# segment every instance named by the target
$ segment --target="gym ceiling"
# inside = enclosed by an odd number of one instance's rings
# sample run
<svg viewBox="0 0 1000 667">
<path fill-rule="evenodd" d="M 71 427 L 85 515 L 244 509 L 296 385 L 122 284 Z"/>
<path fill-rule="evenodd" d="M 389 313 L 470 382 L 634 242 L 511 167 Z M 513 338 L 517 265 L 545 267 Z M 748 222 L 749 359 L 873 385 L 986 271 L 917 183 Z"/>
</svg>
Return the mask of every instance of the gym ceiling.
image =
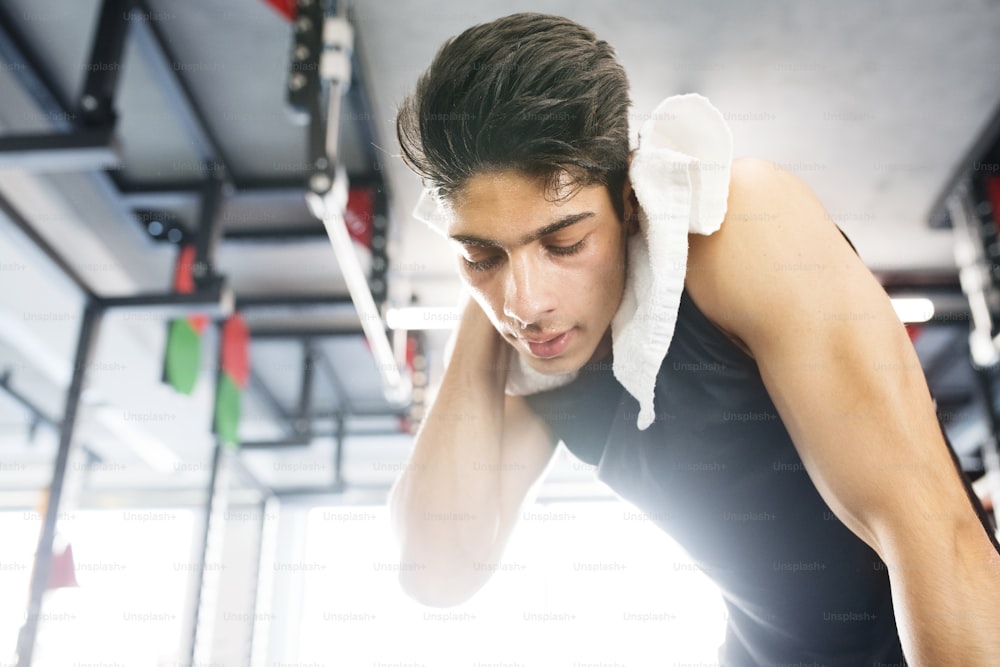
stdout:
<svg viewBox="0 0 1000 667">
<path fill-rule="evenodd" d="M 1000 3 L 987 0 L 823 3 L 794 1 L 622 2 L 356 2 L 336 8 L 353 28 L 347 88 L 335 113 L 326 104 L 330 90 L 289 97 L 294 74 L 313 71 L 297 61 L 293 45 L 305 28 L 282 13 L 281 0 L 2 0 L 0 12 L 0 458 L 0 504 L 33 507 L 39 489 L 49 483 L 68 406 L 78 405 L 66 474 L 83 504 L 174 501 L 203 492 L 212 468 L 212 409 L 219 344 L 215 326 L 205 330 L 200 377 L 191 397 L 178 394 L 161 381 L 168 319 L 202 312 L 220 319 L 233 303 L 249 326 L 251 377 L 244 393 L 233 492 L 382 497 L 409 451 L 410 431 L 440 372 L 445 331 L 384 331 L 413 387 L 413 403 L 394 403 L 384 392 L 384 376 L 327 233 L 305 202 L 322 142 L 323 118 L 339 127 L 335 161 L 369 200 L 353 249 L 380 312 L 409 305 L 453 307 L 459 291 L 447 243 L 409 217 L 421 186 L 396 157 L 393 111 L 444 39 L 475 23 L 520 10 L 564 14 L 593 28 L 616 48 L 632 80 L 635 124 L 665 95 L 701 91 L 728 116 L 738 154 L 769 158 L 804 178 L 891 294 L 928 296 L 936 315 L 913 336 L 955 448 L 972 456 L 987 434 L 968 361 L 968 305 L 958 283 L 946 197 L 995 146 L 1000 82 Z M 193 297 L 171 293 L 179 244 L 193 243 L 208 267 Z M 102 304 L 85 371 L 73 382 L 81 331 L 94 304 Z"/>
</svg>

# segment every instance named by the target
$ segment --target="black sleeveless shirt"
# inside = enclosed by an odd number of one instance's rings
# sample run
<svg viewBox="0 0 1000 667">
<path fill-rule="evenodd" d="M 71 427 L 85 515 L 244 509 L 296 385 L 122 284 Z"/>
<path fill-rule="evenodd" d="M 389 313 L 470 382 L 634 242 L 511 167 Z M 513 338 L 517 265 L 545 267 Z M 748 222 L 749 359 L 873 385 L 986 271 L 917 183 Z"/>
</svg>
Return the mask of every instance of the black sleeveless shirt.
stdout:
<svg viewBox="0 0 1000 667">
<path fill-rule="evenodd" d="M 682 295 L 674 335 L 656 382 L 655 421 L 645 432 L 637 429 L 638 402 L 614 379 L 611 358 L 586 365 L 572 384 L 525 398 L 575 456 L 597 467 L 598 477 L 673 537 L 720 589 L 729 614 L 723 660 L 726 667 L 757 665 L 889 666 L 905 664 L 895 623 L 887 569 L 876 553 L 839 521 L 815 488 L 761 379 L 757 365 L 697 308 L 685 289 Z"/>
</svg>

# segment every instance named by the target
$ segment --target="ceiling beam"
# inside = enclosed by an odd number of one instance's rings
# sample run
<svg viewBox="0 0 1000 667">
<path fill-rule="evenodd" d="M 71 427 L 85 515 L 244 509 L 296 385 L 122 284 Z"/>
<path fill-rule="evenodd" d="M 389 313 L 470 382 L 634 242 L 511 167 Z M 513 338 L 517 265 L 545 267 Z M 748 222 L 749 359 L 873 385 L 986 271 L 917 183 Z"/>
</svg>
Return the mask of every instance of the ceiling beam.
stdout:
<svg viewBox="0 0 1000 667">
<path fill-rule="evenodd" d="M 252 339 L 299 339 L 303 340 L 311 338 L 364 337 L 364 330 L 360 327 L 323 327 L 319 326 L 313 327 L 297 325 L 285 326 L 250 326 L 250 335 Z"/>
<path fill-rule="evenodd" d="M 20 134 L 0 136 L 0 169 L 18 169 L 28 171 L 53 172 L 73 172 L 116 167 L 120 161 L 112 141 L 112 132 L 109 127 L 90 130 L 84 129 L 66 133 Z"/>
</svg>

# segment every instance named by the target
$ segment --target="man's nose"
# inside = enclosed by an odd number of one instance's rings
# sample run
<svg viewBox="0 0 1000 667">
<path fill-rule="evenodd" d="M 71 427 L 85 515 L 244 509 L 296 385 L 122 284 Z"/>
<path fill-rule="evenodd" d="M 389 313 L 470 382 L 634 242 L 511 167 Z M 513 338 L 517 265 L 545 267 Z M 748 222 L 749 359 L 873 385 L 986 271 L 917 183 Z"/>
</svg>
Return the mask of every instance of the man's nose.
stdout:
<svg viewBox="0 0 1000 667">
<path fill-rule="evenodd" d="M 524 327 L 542 323 L 546 315 L 555 309 L 557 288 L 552 282 L 553 277 L 548 275 L 545 268 L 537 258 L 525 257 L 512 257 L 508 263 L 505 279 L 504 315 Z"/>
</svg>

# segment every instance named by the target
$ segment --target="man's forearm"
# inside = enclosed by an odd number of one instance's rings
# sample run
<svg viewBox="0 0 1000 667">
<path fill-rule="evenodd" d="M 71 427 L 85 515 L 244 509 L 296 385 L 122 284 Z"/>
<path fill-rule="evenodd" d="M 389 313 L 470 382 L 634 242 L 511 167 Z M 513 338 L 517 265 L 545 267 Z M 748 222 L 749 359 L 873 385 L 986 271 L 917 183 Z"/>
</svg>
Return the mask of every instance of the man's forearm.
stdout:
<svg viewBox="0 0 1000 667">
<path fill-rule="evenodd" d="M 925 543 L 888 563 L 892 584 L 896 618 L 907 659 L 911 667 L 975 667 L 1000 665 L 1000 556 L 977 521 L 964 520 L 956 529 L 953 543 Z M 929 521 L 946 519 L 946 517 L 926 517 Z"/>
<path fill-rule="evenodd" d="M 390 507 L 404 561 L 411 561 L 415 572 L 436 580 L 436 572 L 456 579 L 472 562 L 486 560 L 496 538 L 501 504 L 499 476 L 503 419 L 505 368 L 509 348 L 476 305 L 471 301 L 465 310 L 452 355 L 437 395 L 416 438 L 411 460 L 392 492 Z"/>
</svg>

